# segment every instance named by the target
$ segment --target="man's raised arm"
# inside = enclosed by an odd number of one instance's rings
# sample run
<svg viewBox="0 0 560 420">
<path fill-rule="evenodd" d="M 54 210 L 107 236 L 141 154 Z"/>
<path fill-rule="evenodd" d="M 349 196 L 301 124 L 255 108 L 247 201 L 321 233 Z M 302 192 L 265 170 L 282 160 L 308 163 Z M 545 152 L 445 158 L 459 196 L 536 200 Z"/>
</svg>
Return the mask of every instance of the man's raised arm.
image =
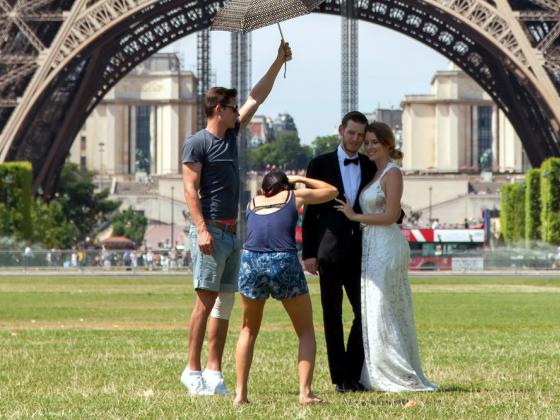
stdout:
<svg viewBox="0 0 560 420">
<path fill-rule="evenodd" d="M 279 47 L 277 56 L 276 58 L 267 72 L 253 88 L 247 100 L 240 110 L 240 128 L 243 129 L 248 125 L 258 108 L 267 98 L 271 91 L 277 76 L 284 63 L 292 59 L 292 54 L 288 43 L 282 41 Z"/>
</svg>

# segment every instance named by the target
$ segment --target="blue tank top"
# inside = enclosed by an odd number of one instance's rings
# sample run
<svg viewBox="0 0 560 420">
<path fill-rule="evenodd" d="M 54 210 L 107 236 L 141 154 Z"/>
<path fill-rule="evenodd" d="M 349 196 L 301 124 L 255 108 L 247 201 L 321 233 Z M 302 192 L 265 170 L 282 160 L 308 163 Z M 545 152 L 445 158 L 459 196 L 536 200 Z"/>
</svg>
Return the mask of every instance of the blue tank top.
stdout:
<svg viewBox="0 0 560 420">
<path fill-rule="evenodd" d="M 297 251 L 295 239 L 295 229 L 297 224 L 298 216 L 297 210 L 295 204 L 295 195 L 290 191 L 290 196 L 287 202 L 278 210 L 272 213 L 266 214 L 258 214 L 249 208 L 247 210 L 247 229 L 248 233 L 244 248 L 246 250 L 258 252 L 282 252 Z"/>
</svg>

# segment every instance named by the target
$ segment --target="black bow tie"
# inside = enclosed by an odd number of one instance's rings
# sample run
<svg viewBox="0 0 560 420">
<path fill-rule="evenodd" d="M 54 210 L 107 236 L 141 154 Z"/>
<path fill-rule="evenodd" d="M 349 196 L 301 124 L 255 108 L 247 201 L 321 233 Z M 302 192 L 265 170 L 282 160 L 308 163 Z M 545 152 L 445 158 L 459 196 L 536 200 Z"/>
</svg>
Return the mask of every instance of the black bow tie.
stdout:
<svg viewBox="0 0 560 420">
<path fill-rule="evenodd" d="M 352 159 L 346 158 L 344 160 L 344 165 L 346 166 L 350 164 L 354 164 L 358 165 L 359 163 L 359 157 L 357 157 Z"/>
</svg>

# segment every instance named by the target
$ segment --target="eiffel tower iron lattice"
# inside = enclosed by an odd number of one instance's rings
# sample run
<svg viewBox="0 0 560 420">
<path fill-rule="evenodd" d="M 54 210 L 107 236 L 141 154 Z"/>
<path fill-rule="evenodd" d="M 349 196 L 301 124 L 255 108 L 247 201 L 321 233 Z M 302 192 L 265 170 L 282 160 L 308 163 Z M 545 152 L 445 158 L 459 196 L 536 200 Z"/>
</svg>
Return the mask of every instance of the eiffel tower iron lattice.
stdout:
<svg viewBox="0 0 560 420">
<path fill-rule="evenodd" d="M 140 62 L 158 50 L 180 38 L 208 28 L 222 0 L 0 0 L 0 161 L 30 159 L 34 168 L 35 190 L 52 191 L 54 181 L 75 136 L 88 115 L 106 92 Z M 538 165 L 547 157 L 560 154 L 560 3 L 556 0 L 354 0 L 355 19 L 385 26 L 417 40 L 434 49 L 461 67 L 491 96 L 513 124 L 533 165 Z M 341 16 L 341 0 L 326 0 L 316 12 Z"/>
<path fill-rule="evenodd" d="M 342 14 L 341 19 L 341 117 L 351 111 L 358 109 L 359 99 L 359 94 L 358 83 L 359 79 L 358 52 L 359 47 L 358 38 L 358 23 L 354 16 L 354 3 L 350 0 L 340 0 L 340 6 Z"/>
</svg>

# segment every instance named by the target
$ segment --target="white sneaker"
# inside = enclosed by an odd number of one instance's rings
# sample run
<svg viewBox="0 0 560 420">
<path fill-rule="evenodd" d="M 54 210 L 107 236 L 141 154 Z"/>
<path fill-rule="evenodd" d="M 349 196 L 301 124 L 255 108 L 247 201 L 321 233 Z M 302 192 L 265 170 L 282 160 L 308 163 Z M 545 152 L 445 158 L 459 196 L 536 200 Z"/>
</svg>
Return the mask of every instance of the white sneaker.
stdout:
<svg viewBox="0 0 560 420">
<path fill-rule="evenodd" d="M 206 387 L 204 379 L 200 371 L 192 371 L 187 368 L 181 373 L 181 382 L 188 390 L 191 395 L 199 396 L 206 395 L 213 395 L 213 392 L 210 392 Z"/>
<path fill-rule="evenodd" d="M 205 369 L 202 374 L 203 379 L 205 383 L 207 391 L 208 391 L 215 395 L 219 395 L 228 396 L 229 394 L 224 381 L 222 373 L 220 371 L 216 371 Z"/>
</svg>

